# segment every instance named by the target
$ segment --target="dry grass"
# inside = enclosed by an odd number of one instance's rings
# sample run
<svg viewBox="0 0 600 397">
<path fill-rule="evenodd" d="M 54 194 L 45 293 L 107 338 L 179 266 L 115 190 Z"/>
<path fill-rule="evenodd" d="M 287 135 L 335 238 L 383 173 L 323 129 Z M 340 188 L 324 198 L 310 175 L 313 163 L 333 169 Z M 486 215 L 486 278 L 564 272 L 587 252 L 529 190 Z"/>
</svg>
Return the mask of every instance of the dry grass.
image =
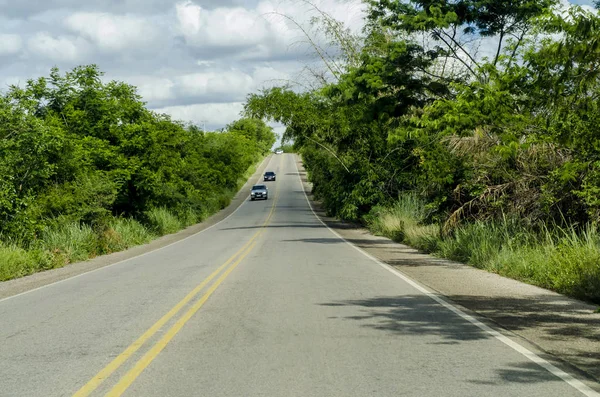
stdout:
<svg viewBox="0 0 600 397">
<path fill-rule="evenodd" d="M 481 221 L 467 222 L 455 227 L 450 234 L 441 234 L 439 225 L 426 225 L 422 223 L 424 218 L 424 205 L 413 194 L 402 197 L 393 207 L 375 209 L 367 219 L 368 227 L 376 234 L 383 235 L 421 250 L 442 257 L 454 260 L 584 300 L 600 303 L 600 233 L 596 227 L 589 226 L 580 231 L 574 228 L 542 227 L 540 231 L 521 225 L 518 220 Z"/>
</svg>

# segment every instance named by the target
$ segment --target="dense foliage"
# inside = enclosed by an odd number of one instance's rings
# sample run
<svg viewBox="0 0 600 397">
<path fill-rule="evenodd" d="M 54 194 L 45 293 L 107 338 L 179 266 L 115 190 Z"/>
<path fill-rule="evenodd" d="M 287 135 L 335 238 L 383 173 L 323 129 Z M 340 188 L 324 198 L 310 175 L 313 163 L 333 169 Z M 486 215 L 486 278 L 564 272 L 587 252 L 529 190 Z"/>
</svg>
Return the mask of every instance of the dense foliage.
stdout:
<svg viewBox="0 0 600 397">
<path fill-rule="evenodd" d="M 330 214 L 354 221 L 360 220 L 371 223 L 396 204 L 399 197 L 416 196 L 423 205 L 417 223 L 423 225 L 440 224 L 427 232 L 451 239 L 474 222 L 514 222 L 527 233 L 542 236 L 550 228 L 584 233 L 599 222 L 600 210 L 600 114 L 598 105 L 600 96 L 600 16 L 577 7 L 566 9 L 556 0 L 520 0 L 506 1 L 470 0 L 373 0 L 368 3 L 367 27 L 355 61 L 343 63 L 344 71 L 315 91 L 299 92 L 284 86 L 249 96 L 246 108 L 249 115 L 279 121 L 287 127 L 284 138 L 292 139 L 303 159 L 313 185 L 314 193 Z M 599 298 L 600 264 L 591 260 L 586 291 L 568 291 L 580 296 Z M 436 244 L 429 242 L 421 247 L 434 252 Z M 563 238 L 552 233 L 555 243 Z M 339 30 L 336 37 L 350 34 Z"/>
<path fill-rule="evenodd" d="M 227 132 L 205 133 L 194 126 L 188 126 L 146 109 L 134 87 L 121 82 L 103 82 L 96 66 L 84 66 L 63 74 L 53 69 L 49 77 L 28 81 L 25 87 L 11 87 L 0 99 L 0 242 L 21 249 L 30 249 L 46 243 L 49 235 L 60 230 L 88 228 L 98 236 L 115 235 L 115 218 L 128 218 L 154 227 L 157 234 L 174 231 L 173 227 L 165 229 L 157 226 L 160 219 L 180 220 L 172 224 L 180 227 L 194 222 L 227 205 L 248 169 L 270 150 L 275 141 L 273 130 L 260 120 L 241 119 L 228 126 Z M 100 244 L 90 250 L 100 253 L 107 250 Z"/>
</svg>

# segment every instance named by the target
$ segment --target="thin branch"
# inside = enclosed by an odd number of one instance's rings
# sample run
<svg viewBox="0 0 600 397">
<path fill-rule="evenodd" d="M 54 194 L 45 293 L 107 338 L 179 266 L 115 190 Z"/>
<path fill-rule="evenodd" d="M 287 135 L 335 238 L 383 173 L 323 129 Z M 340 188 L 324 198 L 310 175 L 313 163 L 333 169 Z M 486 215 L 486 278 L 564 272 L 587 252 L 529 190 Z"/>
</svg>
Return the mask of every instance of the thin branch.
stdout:
<svg viewBox="0 0 600 397">
<path fill-rule="evenodd" d="M 495 67 L 497 63 L 502 49 L 502 45 L 505 34 L 504 29 L 501 29 L 499 40 L 493 64 Z"/>
<path fill-rule="evenodd" d="M 479 68 L 480 66 L 479 64 L 468 51 L 464 49 L 462 45 L 452 36 L 442 29 L 437 31 L 440 32 L 450 39 L 471 61 L 473 64 Z M 441 37 L 440 33 L 436 33 L 439 38 L 447 45 L 459 60 L 464 63 L 475 76 L 476 74 L 472 70 L 470 66 L 459 57 L 454 48 Z"/>
<path fill-rule="evenodd" d="M 514 60 L 516 56 L 518 49 L 522 43 L 522 42 L 524 39 L 527 32 L 527 29 L 524 29 L 521 33 L 521 34 L 518 38 L 518 40 L 514 47 L 510 57 L 508 65 L 510 66 Z"/>
<path fill-rule="evenodd" d="M 352 58 L 357 59 L 357 54 L 356 50 L 350 43 L 350 41 L 343 37 L 340 33 L 340 25 L 338 21 L 334 19 L 328 14 L 320 9 L 317 5 L 307 0 L 300 0 L 309 5 L 315 9 L 324 19 L 330 28 L 334 35 L 342 46 L 346 48 L 346 51 L 351 51 Z"/>
<path fill-rule="evenodd" d="M 427 75 L 438 79 L 444 80 L 447 77 L 444 77 L 444 70 L 442 70 L 442 74 L 440 75 L 427 71 L 426 69 L 421 67 L 417 67 L 418 70 Z"/>
<path fill-rule="evenodd" d="M 313 48 L 335 78 L 339 81 L 339 76 L 333 69 L 322 50 L 314 41 L 304 27 L 290 16 L 277 12 L 273 11 L 266 14 L 267 15 L 271 14 L 280 16 L 292 22 L 305 36 Z"/>
<path fill-rule="evenodd" d="M 435 33 L 438 38 L 450 49 L 455 56 L 455 60 L 456 59 L 460 62 L 471 72 L 473 76 L 476 76 L 476 74 L 469 64 L 462 59 L 458 54 L 451 44 L 446 41 L 439 33 Z"/>
<path fill-rule="evenodd" d="M 344 168 L 349 174 L 350 172 L 350 170 L 348 168 L 336 154 L 330 149 L 324 145 L 313 139 L 307 136 L 305 136 L 305 138 L 317 144 L 325 149 L 333 155 Z"/>
</svg>

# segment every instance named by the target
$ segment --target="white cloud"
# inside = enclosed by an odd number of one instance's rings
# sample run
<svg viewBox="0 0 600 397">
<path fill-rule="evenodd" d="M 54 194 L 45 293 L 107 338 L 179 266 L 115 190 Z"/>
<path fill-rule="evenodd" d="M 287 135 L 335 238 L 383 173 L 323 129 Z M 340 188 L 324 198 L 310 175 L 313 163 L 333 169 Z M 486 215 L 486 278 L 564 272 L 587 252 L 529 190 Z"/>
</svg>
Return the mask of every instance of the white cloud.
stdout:
<svg viewBox="0 0 600 397">
<path fill-rule="evenodd" d="M 260 44 L 268 35 L 267 23 L 253 10 L 239 7 L 231 8 L 219 8 L 212 10 L 205 9 L 190 1 L 177 4 L 176 11 L 179 24 L 179 30 L 189 44 L 197 46 L 218 46 L 237 47 Z"/>
<path fill-rule="evenodd" d="M 303 1 L 286 2 L 263 0 L 253 8 L 230 7 L 226 8 L 206 9 L 191 1 L 177 4 L 176 9 L 179 30 L 188 45 L 199 48 L 242 49 L 237 52 L 237 59 L 267 59 L 296 51 L 306 52 L 306 45 L 303 49 L 292 45 L 306 41 L 305 33 L 299 28 L 301 27 L 311 35 L 311 39 L 320 44 L 324 43 L 323 37 L 309 26 L 311 18 L 321 15 L 317 9 Z M 329 0 L 317 0 L 313 3 L 322 11 L 342 21 L 355 32 L 359 32 L 363 26 L 365 6 L 358 0 L 347 1 Z"/>
<path fill-rule="evenodd" d="M 135 83 L 138 88 L 138 93 L 142 96 L 144 101 L 151 102 L 157 102 L 175 99 L 175 94 L 173 89 L 175 85 L 171 79 L 167 78 L 161 78 L 150 76 L 140 78 L 136 78 L 137 82 Z"/>
<path fill-rule="evenodd" d="M 22 48 L 22 40 L 20 35 L 14 34 L 0 34 L 0 56 L 6 55 L 10 55 L 18 53 Z"/>
<path fill-rule="evenodd" d="M 196 104 L 181 106 L 173 106 L 156 109 L 157 112 L 171 115 L 174 119 L 186 121 L 189 121 L 195 124 L 200 125 L 204 123 L 208 126 L 223 126 L 232 122 L 240 118 L 240 115 L 243 109 L 243 102 L 232 102 L 230 103 L 214 103 Z"/>
<path fill-rule="evenodd" d="M 253 71 L 254 89 L 259 89 L 265 87 L 279 86 L 286 83 L 291 78 L 290 74 L 286 71 L 281 69 L 277 69 L 272 66 L 259 66 Z"/>
<path fill-rule="evenodd" d="M 151 45 L 158 35 L 157 31 L 147 18 L 145 19 L 139 17 L 127 16 L 113 15 L 106 13 L 90 13 L 84 12 L 70 15 L 66 20 L 65 23 L 68 28 L 93 42 L 101 49 L 106 51 L 119 52 L 134 47 Z"/>
<path fill-rule="evenodd" d="M 319 70 L 322 66 L 307 44 L 293 45 L 305 40 L 303 33 L 284 14 L 314 33 L 309 21 L 319 13 L 303 0 L 158 0 L 89 1 L 63 0 L 31 1 L 5 1 L 7 12 L 0 19 L 0 56 L 5 55 L 0 70 L 0 87 L 12 81 L 24 83 L 28 78 L 45 75 L 55 63 L 65 70 L 78 64 L 95 62 L 105 74 L 105 80 L 117 79 L 138 86 L 139 92 L 151 108 L 159 108 L 182 120 L 211 120 L 207 125 L 220 127 L 240 117 L 239 112 L 248 93 L 289 80 L 310 84 L 310 73 L 301 71 L 305 65 Z M 310 0 L 321 10 L 344 22 L 356 34 L 363 28 L 365 5 L 361 0 Z M 497 39 L 489 38 L 479 42 L 478 56 L 495 54 Z M 324 36 L 317 34 L 317 43 L 325 44 Z M 458 70 L 463 64 L 453 61 Z"/>
<path fill-rule="evenodd" d="M 63 61 L 72 62 L 80 60 L 88 50 L 88 43 L 81 38 L 69 36 L 61 36 L 55 37 L 46 32 L 39 32 L 28 40 L 28 49 L 35 54 L 40 55 L 54 61 Z"/>
<path fill-rule="evenodd" d="M 288 74 L 269 66 L 260 66 L 248 73 L 237 69 L 192 73 L 169 77 L 139 76 L 129 80 L 138 87 L 140 95 L 151 105 L 163 106 L 176 102 L 195 102 L 199 101 L 216 103 L 234 101 L 243 101 L 248 93 L 255 91 L 266 86 L 280 85 L 283 81 L 289 78 Z"/>
<path fill-rule="evenodd" d="M 253 81 L 252 77 L 245 73 L 238 71 L 221 71 L 223 72 L 198 73 L 180 76 L 177 80 L 178 92 L 185 96 L 219 95 L 223 95 L 232 92 L 244 93 L 253 88 Z"/>
</svg>

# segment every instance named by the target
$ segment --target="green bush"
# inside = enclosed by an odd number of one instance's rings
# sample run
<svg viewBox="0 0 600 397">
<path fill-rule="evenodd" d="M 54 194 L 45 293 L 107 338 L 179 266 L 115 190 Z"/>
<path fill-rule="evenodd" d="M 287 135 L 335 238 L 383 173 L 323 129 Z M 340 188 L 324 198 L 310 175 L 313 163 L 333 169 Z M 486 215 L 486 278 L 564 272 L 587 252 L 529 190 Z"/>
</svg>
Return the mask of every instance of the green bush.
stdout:
<svg viewBox="0 0 600 397">
<path fill-rule="evenodd" d="M 543 225 L 538 228 L 521 225 L 517 219 L 507 219 L 486 222 L 482 221 L 468 222 L 456 227 L 449 236 L 441 236 L 439 225 L 430 224 L 426 225 L 421 224 L 426 217 L 425 206 L 415 195 L 404 195 L 391 207 L 375 207 L 365 219 L 371 231 L 438 256 L 454 260 L 578 298 L 594 302 L 600 302 L 600 234 L 595 226 L 588 226 L 580 230 L 574 227 L 562 228 L 555 225 L 550 228 Z"/>
<path fill-rule="evenodd" d="M 415 193 L 407 193 L 399 197 L 398 201 L 394 203 L 391 207 L 375 207 L 365 219 L 371 230 L 377 234 L 385 236 L 399 242 L 402 242 L 427 252 L 433 252 L 437 247 L 439 236 L 439 226 L 432 224 L 424 224 L 426 217 L 425 203 Z"/>
<path fill-rule="evenodd" d="M 29 80 L 22 87 L 12 86 L 0 95 L 0 242 L 9 243 L 18 248 L 49 253 L 50 263 L 39 263 L 39 269 L 53 267 L 126 248 L 149 240 L 153 235 L 171 233 L 200 220 L 229 204 L 231 198 L 254 168 L 257 159 L 266 155 L 276 139 L 273 129 L 260 119 L 242 118 L 228 126 L 227 131 L 216 133 L 204 132 L 147 109 L 133 86 L 117 81 L 105 82 L 97 66 L 79 66 L 64 74 L 53 68 L 49 77 Z M 31 258 L 15 248 L 9 251 L 15 275 L 37 268 L 28 262 Z M 142 219 L 150 226 L 150 231 L 131 219 Z"/>
<path fill-rule="evenodd" d="M 48 227 L 42 232 L 38 245 L 42 250 L 51 252 L 56 256 L 63 256 L 67 262 L 74 262 L 86 260 L 97 255 L 98 253 L 97 236 L 91 226 L 74 222 L 63 224 L 59 223 Z"/>
<path fill-rule="evenodd" d="M 109 222 L 109 227 L 99 232 L 98 239 L 98 243 L 101 253 L 108 253 L 120 251 L 134 246 L 144 244 L 156 237 L 140 223 L 133 219 L 127 218 L 112 218 Z"/>
<path fill-rule="evenodd" d="M 505 245 L 500 251 L 496 257 L 490 259 L 486 267 L 503 275 L 526 281 L 544 288 L 550 289 L 564 294 L 591 301 L 600 302 L 600 237 L 596 227 L 589 226 L 583 231 L 578 233 L 574 228 L 564 229 L 557 229 L 552 231 L 544 230 L 535 242 L 524 245 Z"/>
<path fill-rule="evenodd" d="M 145 212 L 146 221 L 150 229 L 158 235 L 164 235 L 173 233 L 183 228 L 183 223 L 178 218 L 178 217 L 165 208 L 154 208 Z"/>
<path fill-rule="evenodd" d="M 201 218 L 202 211 L 199 212 L 193 209 L 188 207 L 177 212 L 177 216 L 180 220 L 183 226 L 183 227 L 187 227 L 197 223 L 197 222 L 201 221 L 202 217 Z"/>
<path fill-rule="evenodd" d="M 0 281 L 4 281 L 16 277 L 20 277 L 31 274 L 36 271 L 39 266 L 32 254 L 21 248 L 14 246 L 0 246 Z"/>
</svg>

